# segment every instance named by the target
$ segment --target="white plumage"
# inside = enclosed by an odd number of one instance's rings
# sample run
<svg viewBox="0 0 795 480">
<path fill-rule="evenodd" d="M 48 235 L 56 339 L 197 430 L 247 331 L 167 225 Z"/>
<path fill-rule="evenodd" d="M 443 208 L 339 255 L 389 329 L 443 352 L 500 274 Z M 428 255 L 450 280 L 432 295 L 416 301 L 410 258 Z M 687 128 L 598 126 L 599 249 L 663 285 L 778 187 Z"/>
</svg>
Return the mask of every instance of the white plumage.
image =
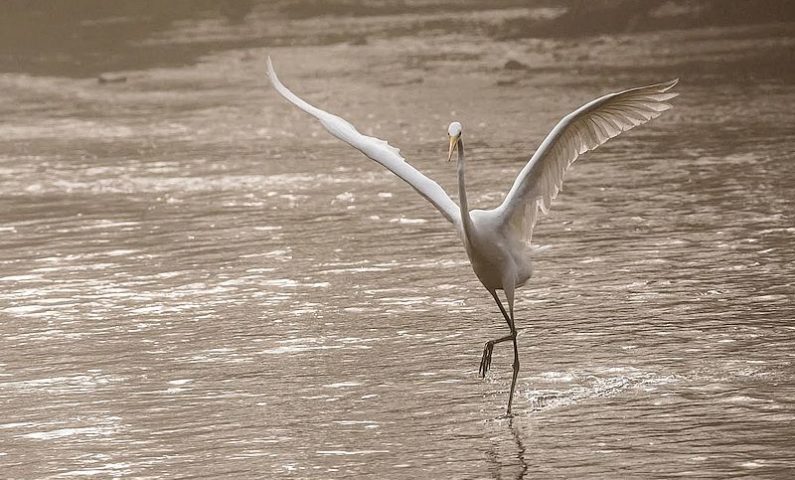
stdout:
<svg viewBox="0 0 795 480">
<path fill-rule="evenodd" d="M 280 82 L 274 70 L 270 58 L 268 58 L 268 75 L 277 91 L 288 100 L 301 109 L 318 119 L 321 123 L 332 135 L 349 144 L 388 169 L 410 185 L 431 203 L 451 222 L 455 224 L 460 223 L 460 215 L 458 207 L 441 186 L 421 173 L 405 161 L 398 148 L 392 147 L 387 141 L 361 134 L 354 126 L 342 118 L 317 108 L 311 105 L 294 94 Z"/>
<path fill-rule="evenodd" d="M 651 120 L 672 107 L 666 101 L 676 97 L 679 93 L 667 92 L 679 82 L 675 80 L 605 95 L 588 103 L 567 115 L 555 126 L 532 157 L 519 174 L 503 202 L 496 210 L 503 219 L 504 227 L 524 236 L 529 245 L 538 210 L 547 213 L 552 201 L 560 191 L 566 170 L 581 154 L 594 149 L 621 133 Z"/>
<path fill-rule="evenodd" d="M 510 334 L 486 343 L 480 365 L 480 372 L 484 377 L 490 367 L 493 345 L 512 340 L 514 349 L 513 375 L 507 409 L 509 415 L 519 367 L 519 361 L 514 318 L 514 291 L 528 281 L 532 273 L 531 244 L 532 233 L 540 211 L 547 212 L 561 188 L 566 170 L 581 154 L 594 149 L 621 133 L 649 121 L 672 107 L 666 102 L 679 94 L 668 91 L 677 84 L 677 80 L 607 94 L 588 103 L 567 115 L 554 127 L 528 162 L 519 173 L 512 187 L 501 204 L 492 210 L 468 210 L 465 180 L 465 161 L 461 123 L 451 122 L 448 132 L 450 143 L 448 161 L 457 149 L 458 157 L 459 205 L 455 203 L 443 188 L 407 163 L 398 150 L 383 140 L 361 134 L 353 125 L 341 118 L 311 105 L 294 94 L 280 82 L 268 57 L 268 76 L 278 92 L 297 107 L 317 118 L 331 134 L 349 144 L 388 169 L 411 186 L 439 210 L 455 227 L 463 243 L 475 274 L 495 300 L 510 328 Z M 509 307 L 507 312 L 496 291 L 504 290 Z"/>
</svg>

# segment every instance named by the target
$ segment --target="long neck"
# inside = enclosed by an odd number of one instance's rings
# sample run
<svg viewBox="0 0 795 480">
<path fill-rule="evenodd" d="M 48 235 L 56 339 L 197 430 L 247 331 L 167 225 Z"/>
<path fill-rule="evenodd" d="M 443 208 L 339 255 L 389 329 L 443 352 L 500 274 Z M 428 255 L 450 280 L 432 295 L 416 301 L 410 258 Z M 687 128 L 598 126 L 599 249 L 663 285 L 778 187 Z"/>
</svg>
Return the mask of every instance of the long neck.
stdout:
<svg viewBox="0 0 795 480">
<path fill-rule="evenodd" d="M 472 221 L 469 213 L 466 189 L 465 174 L 465 159 L 464 148 L 462 140 L 459 137 L 457 146 L 458 156 L 457 169 L 458 177 L 459 199 L 460 208 L 462 223 L 465 235 L 469 238 L 472 228 Z"/>
</svg>

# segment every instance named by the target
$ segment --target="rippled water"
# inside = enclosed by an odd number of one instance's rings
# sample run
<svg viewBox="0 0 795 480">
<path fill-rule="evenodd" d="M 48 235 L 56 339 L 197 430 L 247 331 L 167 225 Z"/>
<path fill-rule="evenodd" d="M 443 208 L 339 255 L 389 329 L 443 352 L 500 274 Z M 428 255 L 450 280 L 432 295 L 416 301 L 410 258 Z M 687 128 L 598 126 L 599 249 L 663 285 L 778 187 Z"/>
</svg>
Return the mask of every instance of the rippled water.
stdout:
<svg viewBox="0 0 795 480">
<path fill-rule="evenodd" d="M 494 40 L 477 30 L 472 36 L 418 27 L 423 15 L 285 17 L 257 7 L 239 24 L 210 16 L 178 21 L 140 41 L 151 48 L 264 34 L 264 43 L 209 53 L 188 65 L 129 69 L 120 83 L 12 72 L 1 75 L 0 236 L 0 470 L 4 478 L 116 477 L 163 478 L 580 478 L 590 477 L 787 478 L 795 468 L 794 190 L 795 90 L 790 76 L 756 68 L 764 55 L 794 46 L 795 39 L 774 29 L 739 27 L 626 35 L 579 40 Z M 454 166 L 445 162 L 447 122 L 456 118 L 465 124 L 473 208 L 496 205 L 531 152 L 558 117 L 605 91 L 681 76 L 676 108 L 651 124 L 611 142 L 575 164 L 551 213 L 538 224 L 534 241 L 553 247 L 537 259 L 535 277 L 517 296 L 521 368 L 512 421 L 502 417 L 510 381 L 510 347 L 498 347 L 488 379 L 476 376 L 483 342 L 505 333 L 504 321 L 471 271 L 451 227 L 409 187 L 328 135 L 272 92 L 263 76 L 265 55 L 271 54 L 284 81 L 302 95 L 399 146 L 410 161 L 455 194 Z M 465 23 L 488 27 L 518 13 L 512 8 L 471 13 Z M 356 41 L 344 43 L 326 37 L 336 29 L 356 33 Z M 502 69 L 509 58 L 530 65 L 525 71 Z M 323 40 L 307 46 L 298 32 L 312 32 Z"/>
</svg>

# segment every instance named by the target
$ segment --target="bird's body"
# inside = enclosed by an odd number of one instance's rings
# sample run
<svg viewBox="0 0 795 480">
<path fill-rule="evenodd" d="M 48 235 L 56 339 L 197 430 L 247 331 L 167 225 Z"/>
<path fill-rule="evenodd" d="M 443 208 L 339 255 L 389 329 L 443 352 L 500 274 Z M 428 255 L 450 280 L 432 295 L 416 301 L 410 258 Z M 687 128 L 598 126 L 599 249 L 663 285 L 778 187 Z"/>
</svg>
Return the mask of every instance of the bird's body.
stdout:
<svg viewBox="0 0 795 480">
<path fill-rule="evenodd" d="M 295 95 L 281 83 L 268 58 L 268 74 L 276 90 L 294 105 L 317 118 L 331 134 L 349 144 L 388 169 L 411 186 L 453 224 L 464 246 L 474 272 L 480 281 L 493 297 L 509 327 L 510 334 L 485 343 L 479 371 L 484 377 L 491 365 L 492 349 L 495 344 L 512 340 L 514 349 L 513 375 L 507 410 L 509 415 L 519 367 L 517 332 L 514 320 L 514 295 L 516 289 L 527 283 L 533 274 L 531 236 L 540 208 L 545 214 L 561 187 L 565 171 L 582 153 L 594 149 L 616 135 L 652 119 L 671 107 L 666 101 L 678 95 L 667 91 L 676 84 L 677 80 L 627 90 L 602 96 L 588 103 L 566 116 L 556 125 L 521 171 L 502 203 L 492 210 L 470 210 L 468 206 L 465 176 L 466 166 L 461 123 L 451 122 L 448 131 L 450 145 L 448 161 L 457 150 L 459 204 L 455 203 L 439 185 L 409 165 L 396 149 L 381 139 L 364 135 L 344 119 L 315 107 Z M 497 290 L 503 291 L 509 307 L 506 312 Z"/>
<path fill-rule="evenodd" d="M 474 272 L 486 289 L 493 290 L 503 290 L 503 283 L 506 279 L 506 273 L 515 288 L 524 285 L 529 279 L 532 273 L 532 249 L 514 239 L 500 234 L 500 219 L 497 210 L 481 210 L 477 209 L 468 211 L 470 219 L 469 226 L 461 225 L 458 232 Z"/>
</svg>

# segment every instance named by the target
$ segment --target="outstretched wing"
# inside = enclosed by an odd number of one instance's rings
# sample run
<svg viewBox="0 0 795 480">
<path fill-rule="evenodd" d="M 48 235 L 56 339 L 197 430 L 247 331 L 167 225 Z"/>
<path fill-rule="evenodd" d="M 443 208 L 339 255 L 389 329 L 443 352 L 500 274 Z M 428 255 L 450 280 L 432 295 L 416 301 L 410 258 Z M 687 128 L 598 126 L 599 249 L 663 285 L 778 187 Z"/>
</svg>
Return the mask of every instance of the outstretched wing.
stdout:
<svg viewBox="0 0 795 480">
<path fill-rule="evenodd" d="M 679 82 L 674 80 L 606 95 L 592 101 L 565 116 L 552 130 L 518 176 L 503 202 L 496 210 L 502 221 L 502 228 L 511 231 L 529 245 L 539 209 L 546 214 L 551 203 L 561 189 L 566 169 L 582 154 L 594 149 L 621 133 L 651 120 L 672 107 L 666 101 L 676 97 L 679 93 L 667 92 Z"/>
<path fill-rule="evenodd" d="M 406 162 L 397 149 L 389 145 L 386 141 L 361 134 L 354 126 L 342 118 L 315 107 L 300 98 L 284 86 L 276 75 L 269 57 L 267 63 L 269 77 L 276 90 L 289 101 L 301 109 L 318 119 L 321 123 L 331 134 L 362 152 L 368 157 L 382 165 L 406 182 L 438 209 L 450 223 L 456 224 L 460 223 L 460 211 L 458 206 L 449 196 L 440 185 L 427 177 Z"/>
</svg>

